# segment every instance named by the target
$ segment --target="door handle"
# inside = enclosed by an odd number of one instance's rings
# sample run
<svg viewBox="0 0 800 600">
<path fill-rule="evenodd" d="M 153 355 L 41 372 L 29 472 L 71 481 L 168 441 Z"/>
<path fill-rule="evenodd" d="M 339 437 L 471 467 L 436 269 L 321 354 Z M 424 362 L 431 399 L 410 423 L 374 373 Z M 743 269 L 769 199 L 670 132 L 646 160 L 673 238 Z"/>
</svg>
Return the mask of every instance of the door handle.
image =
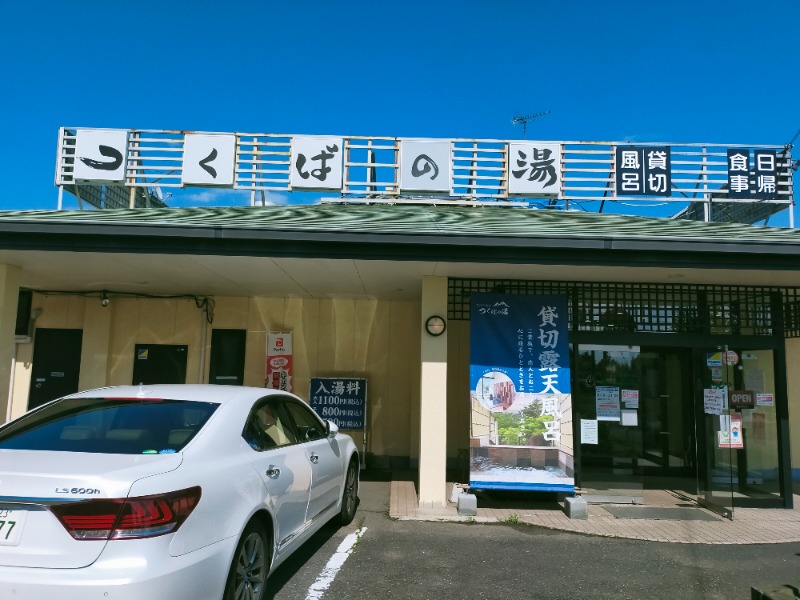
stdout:
<svg viewBox="0 0 800 600">
<path fill-rule="evenodd" d="M 280 476 L 280 469 L 274 466 L 275 465 L 270 465 L 266 473 L 267 476 L 274 479 Z"/>
<path fill-rule="evenodd" d="M 319 456 L 317 454 L 313 453 L 312 452 L 310 456 L 310 460 L 313 464 L 317 464 L 319 460 Z"/>
</svg>

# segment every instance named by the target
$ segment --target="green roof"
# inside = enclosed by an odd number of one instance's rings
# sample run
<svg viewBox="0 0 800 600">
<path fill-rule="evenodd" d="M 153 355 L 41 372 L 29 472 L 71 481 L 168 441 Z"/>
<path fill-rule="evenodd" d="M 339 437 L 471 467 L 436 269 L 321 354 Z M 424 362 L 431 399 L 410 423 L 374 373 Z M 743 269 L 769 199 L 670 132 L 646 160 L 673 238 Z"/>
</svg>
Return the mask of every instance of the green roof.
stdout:
<svg viewBox="0 0 800 600">
<path fill-rule="evenodd" d="M 395 234 L 448 236 L 590 238 L 722 242 L 742 243 L 746 242 L 800 244 L 799 230 L 728 223 L 711 223 L 571 211 L 538 210 L 513 207 L 387 204 L 359 205 L 324 204 L 253 207 L 134 209 L 63 211 L 0 211 L 0 228 L 6 229 L 18 222 L 32 225 L 59 224 L 83 224 L 140 227 L 251 229 L 280 232 L 313 232 L 385 235 Z"/>
</svg>

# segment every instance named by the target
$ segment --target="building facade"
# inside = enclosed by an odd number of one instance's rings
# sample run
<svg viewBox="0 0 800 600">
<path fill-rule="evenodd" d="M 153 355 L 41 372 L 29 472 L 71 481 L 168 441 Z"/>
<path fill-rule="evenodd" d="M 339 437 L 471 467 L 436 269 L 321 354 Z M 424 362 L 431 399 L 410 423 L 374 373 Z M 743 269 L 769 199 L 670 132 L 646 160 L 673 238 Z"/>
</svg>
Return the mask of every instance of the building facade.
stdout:
<svg viewBox="0 0 800 600">
<path fill-rule="evenodd" d="M 725 512 L 736 506 L 790 507 L 792 478 L 800 473 L 800 406 L 800 235 L 794 230 L 515 208 L 380 204 L 369 206 L 329 205 L 217 209 L 170 209 L 0 213 L 0 412 L 7 420 L 65 392 L 108 385 L 170 380 L 265 386 L 269 332 L 292 332 L 293 391 L 308 400 L 311 377 L 359 377 L 368 381 L 366 429 L 352 432 L 373 468 L 417 469 L 420 505 L 445 504 L 446 481 L 468 482 L 474 448 L 510 468 L 547 464 L 547 442 L 525 433 L 527 443 L 512 443 L 500 422 L 470 399 L 470 297 L 481 293 L 563 297 L 568 308 L 571 378 L 570 443 L 575 462 L 566 466 L 580 492 L 597 500 L 630 501 L 652 486 L 681 490 Z M 441 335 L 429 335 L 425 325 L 432 315 L 445 319 Z M 600 403 L 616 393 L 616 410 Z"/>
</svg>

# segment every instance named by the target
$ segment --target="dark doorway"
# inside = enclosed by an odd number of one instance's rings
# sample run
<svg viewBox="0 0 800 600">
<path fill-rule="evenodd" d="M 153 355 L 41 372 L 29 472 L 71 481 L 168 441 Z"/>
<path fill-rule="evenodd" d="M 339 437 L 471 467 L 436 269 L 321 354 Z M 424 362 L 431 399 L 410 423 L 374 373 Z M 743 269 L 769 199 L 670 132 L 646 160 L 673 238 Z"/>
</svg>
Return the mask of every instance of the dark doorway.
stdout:
<svg viewBox="0 0 800 600">
<path fill-rule="evenodd" d="M 236 329 L 214 329 L 212 332 L 210 362 L 209 382 L 213 384 L 228 385 L 243 385 L 246 342 L 246 330 Z"/>
<path fill-rule="evenodd" d="M 135 348 L 133 376 L 132 384 L 182 384 L 186 382 L 186 374 L 188 346 L 184 345 L 150 344 L 137 344 Z"/>
<path fill-rule="evenodd" d="M 581 443 L 581 486 L 592 496 L 603 497 L 602 501 L 641 502 L 646 489 L 664 489 L 678 491 L 689 497 L 697 493 L 697 450 L 695 405 L 693 397 L 691 351 L 683 348 L 672 348 L 602 345 L 580 345 L 578 360 L 578 384 L 575 395 L 579 419 L 597 420 L 598 436 L 594 443 Z"/>
<path fill-rule="evenodd" d="M 653 348 L 642 347 L 639 357 L 640 365 L 640 394 L 639 417 L 641 421 L 642 445 L 639 464 L 645 478 L 645 488 L 673 489 L 694 495 L 697 485 L 697 452 L 696 429 L 691 370 L 691 352 L 685 349 Z"/>
<path fill-rule="evenodd" d="M 28 405 L 28 409 L 35 408 L 52 400 L 78 391 L 82 343 L 82 329 L 56 329 L 38 328 L 35 333 L 33 360 L 31 375 L 31 386 Z"/>
</svg>

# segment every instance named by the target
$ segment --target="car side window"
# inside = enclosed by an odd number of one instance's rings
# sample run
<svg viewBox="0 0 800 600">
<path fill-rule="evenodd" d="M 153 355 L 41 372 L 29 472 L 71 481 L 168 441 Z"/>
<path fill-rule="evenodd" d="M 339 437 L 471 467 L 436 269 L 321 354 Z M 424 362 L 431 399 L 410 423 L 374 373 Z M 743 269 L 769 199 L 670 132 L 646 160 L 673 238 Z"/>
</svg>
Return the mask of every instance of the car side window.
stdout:
<svg viewBox="0 0 800 600">
<path fill-rule="evenodd" d="M 261 451 L 289 445 L 297 442 L 297 438 L 278 402 L 271 400 L 265 400 L 255 407 L 247 421 L 243 433 L 243 437 L 253 449 Z"/>
<path fill-rule="evenodd" d="M 310 408 L 305 405 L 295 401 L 287 401 L 285 405 L 294 423 L 297 433 L 298 440 L 301 442 L 325 438 L 326 433 L 325 427 Z"/>
</svg>

